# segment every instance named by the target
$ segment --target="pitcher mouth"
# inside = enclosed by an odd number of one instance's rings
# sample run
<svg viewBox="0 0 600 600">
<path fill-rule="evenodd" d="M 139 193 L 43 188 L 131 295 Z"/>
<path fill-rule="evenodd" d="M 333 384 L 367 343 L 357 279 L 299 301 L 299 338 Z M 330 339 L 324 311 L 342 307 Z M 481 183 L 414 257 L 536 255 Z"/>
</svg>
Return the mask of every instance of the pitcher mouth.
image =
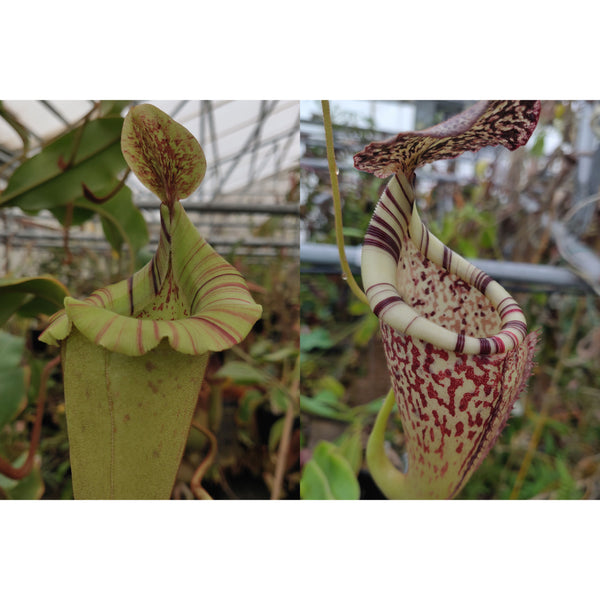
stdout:
<svg viewBox="0 0 600 600">
<path fill-rule="evenodd" d="M 397 172 L 392 178 L 381 197 L 368 228 L 363 245 L 361 263 L 363 285 L 371 308 L 376 315 L 395 330 L 422 340 L 449 351 L 467 354 L 499 354 L 510 351 L 523 341 L 527 332 L 526 320 L 520 307 L 505 289 L 484 272 L 447 247 L 427 229 L 420 219 L 414 200 L 414 189 L 402 172 Z"/>
</svg>

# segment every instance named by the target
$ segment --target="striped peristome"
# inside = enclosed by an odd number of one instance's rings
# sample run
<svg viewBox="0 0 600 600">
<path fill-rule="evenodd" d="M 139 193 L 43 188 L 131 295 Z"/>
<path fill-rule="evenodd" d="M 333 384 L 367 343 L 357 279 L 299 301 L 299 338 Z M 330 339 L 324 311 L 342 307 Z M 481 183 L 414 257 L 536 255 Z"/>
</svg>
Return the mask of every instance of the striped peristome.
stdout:
<svg viewBox="0 0 600 600">
<path fill-rule="evenodd" d="M 498 282 L 446 246 L 430 232 L 420 218 L 415 203 L 414 168 L 426 162 L 457 155 L 466 150 L 476 150 L 487 144 L 502 143 L 511 150 L 526 142 L 534 128 L 539 114 L 539 103 L 498 101 L 479 104 L 456 118 L 425 131 L 402 134 L 387 142 L 371 144 L 354 158 L 357 167 L 379 176 L 392 175 L 375 209 L 363 242 L 361 268 L 363 284 L 370 307 L 379 319 L 388 368 L 405 435 L 409 469 L 400 475 L 393 494 L 407 498 L 450 498 L 456 496 L 488 453 L 505 424 L 516 401 L 530 374 L 538 332 L 527 334 L 526 320 L 519 305 Z M 384 489 L 391 489 L 384 470 L 379 473 L 376 462 L 369 462 L 372 474 Z"/>
<path fill-rule="evenodd" d="M 227 349 L 243 340 L 261 314 L 262 308 L 254 302 L 240 273 L 219 255 L 212 248 L 199 234 L 187 216 L 181 204 L 176 202 L 171 210 L 165 205 L 161 206 L 161 232 L 157 251 L 150 262 L 128 279 L 95 291 L 85 301 L 66 297 L 64 311 L 56 316 L 40 339 L 54 345 L 68 334 L 72 325 L 91 341 L 110 350 L 131 356 L 140 356 L 157 346 L 162 339 L 167 339 L 174 350 L 186 354 L 200 354 Z"/>
<path fill-rule="evenodd" d="M 363 284 L 371 307 L 375 314 L 397 330 L 434 342 L 445 349 L 472 354 L 481 353 L 487 354 L 508 351 L 523 341 L 526 333 L 526 321 L 521 309 L 505 290 L 485 273 L 451 250 L 430 233 L 420 219 L 414 201 L 414 192 L 402 172 L 393 176 L 381 197 L 367 230 L 363 244 L 362 261 Z M 429 318 L 404 299 L 411 294 L 402 287 L 413 283 L 407 282 L 410 273 L 419 268 L 418 279 L 423 282 L 426 268 L 436 274 L 434 265 L 438 265 L 439 278 L 428 276 L 426 285 L 421 286 L 431 298 L 440 293 L 437 287 L 452 282 L 463 282 L 472 289 L 467 293 L 467 287 L 460 285 L 466 297 L 453 297 L 458 305 L 468 303 L 467 298 L 477 298 L 481 293 L 487 299 L 491 313 L 499 316 L 498 330 L 494 335 L 476 338 L 466 333 L 467 327 L 459 327 L 455 330 L 444 329 L 431 314 Z M 485 317 L 495 322 L 495 317 Z"/>
</svg>

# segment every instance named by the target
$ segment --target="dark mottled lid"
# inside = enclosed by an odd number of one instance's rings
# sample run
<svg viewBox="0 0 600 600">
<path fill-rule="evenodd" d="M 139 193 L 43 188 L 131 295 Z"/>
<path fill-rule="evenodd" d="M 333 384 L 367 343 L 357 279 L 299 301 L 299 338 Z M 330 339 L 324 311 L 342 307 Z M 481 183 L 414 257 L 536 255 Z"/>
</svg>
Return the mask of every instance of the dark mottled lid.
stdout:
<svg viewBox="0 0 600 600">
<path fill-rule="evenodd" d="M 441 159 L 453 158 L 467 151 L 476 151 L 486 146 L 495 146 L 500 144 L 513 151 L 528 141 L 538 122 L 541 106 L 540 101 L 480 101 L 452 118 L 427 129 L 401 133 L 394 137 L 384 141 L 372 142 L 354 156 L 354 167 L 383 179 L 399 171 L 409 176 L 418 166 Z"/>
</svg>

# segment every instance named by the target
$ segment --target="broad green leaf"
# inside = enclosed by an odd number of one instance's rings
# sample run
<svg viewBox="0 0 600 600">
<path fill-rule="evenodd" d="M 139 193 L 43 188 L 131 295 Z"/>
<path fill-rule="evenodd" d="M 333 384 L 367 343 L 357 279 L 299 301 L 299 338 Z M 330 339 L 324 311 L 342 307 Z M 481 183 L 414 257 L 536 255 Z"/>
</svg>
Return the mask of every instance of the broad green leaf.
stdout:
<svg viewBox="0 0 600 600">
<path fill-rule="evenodd" d="M 99 205 L 81 196 L 73 201 L 73 209 L 70 220 L 71 226 L 80 225 L 97 214 L 99 214 L 105 236 L 107 240 L 115 251 L 121 253 L 123 243 L 128 246 L 133 257 L 140 249 L 148 243 L 149 238 L 147 226 L 142 214 L 133 202 L 131 189 L 124 187 L 113 197 Z M 66 224 L 67 207 L 63 206 L 52 208 L 52 213 L 62 225 Z M 98 191 L 99 196 L 103 196 L 104 192 L 108 193 L 118 185 L 119 181 L 112 178 L 106 188 Z"/>
<path fill-rule="evenodd" d="M 28 370 L 22 367 L 9 370 L 0 368 L 0 429 L 5 425 L 13 421 L 16 416 L 20 414 L 27 404 L 27 396 Z"/>
<path fill-rule="evenodd" d="M 74 201 L 69 216 L 69 226 L 76 227 L 81 225 L 93 217 L 95 212 L 90 208 L 74 206 Z M 52 214 L 61 225 L 65 226 L 67 223 L 67 218 L 68 210 L 67 206 L 60 205 L 49 209 Z"/>
<path fill-rule="evenodd" d="M 200 144 L 188 130 L 159 109 L 149 104 L 143 104 L 131 108 L 125 119 L 122 135 L 122 151 L 127 163 L 142 183 L 168 205 L 191 195 L 203 179 L 206 169 L 206 160 Z"/>
<path fill-rule="evenodd" d="M 50 276 L 33 277 L 13 279 L 8 278 L 0 279 L 0 327 L 4 324 L 12 314 L 16 312 L 25 317 L 34 317 L 40 314 L 51 315 L 63 306 L 63 299 L 69 293 L 66 287 L 57 280 Z"/>
<path fill-rule="evenodd" d="M 3 289 L 0 286 L 0 326 L 2 326 L 12 315 L 18 311 L 18 309 L 26 303 L 27 299 L 31 297 L 27 293 L 19 292 L 9 289 Z"/>
<path fill-rule="evenodd" d="M 129 246 L 131 254 L 135 256 L 140 249 L 148 243 L 149 237 L 147 226 L 143 216 L 133 202 L 131 190 L 125 186 L 112 198 L 103 204 L 97 205 L 85 199 L 76 200 L 75 206 L 82 207 L 89 207 L 100 215 L 104 233 L 111 246 L 115 251 L 120 252 L 123 244 Z"/>
<path fill-rule="evenodd" d="M 331 500 L 336 499 L 333 495 L 328 482 L 327 477 L 322 468 L 315 461 L 311 459 L 303 468 L 300 484 L 300 491 L 301 499 L 306 500 Z"/>
<path fill-rule="evenodd" d="M 25 348 L 25 338 L 14 336 L 0 329 L 0 430 L 14 419 L 25 407 L 27 403 L 27 391 L 29 376 L 28 370 L 20 366 Z"/>
<path fill-rule="evenodd" d="M 127 167 L 120 150 L 120 139 L 123 122 L 121 118 L 110 117 L 93 120 L 70 132 L 51 143 L 39 153 L 19 166 L 12 175 L 6 188 L 0 196 L 0 206 L 19 206 L 22 210 L 32 212 L 64 205 L 82 196 L 82 183 L 94 193 L 103 188 Z"/>
<path fill-rule="evenodd" d="M 11 370 L 19 366 L 21 362 L 23 353 L 25 349 L 25 342 L 24 338 L 16 336 L 4 331 L 0 330 L 0 347 L 2 350 L 0 353 L 0 369 Z"/>
<path fill-rule="evenodd" d="M 312 458 L 304 467 L 300 485 L 300 491 L 302 499 L 340 499 L 355 500 L 360 497 L 360 487 L 352 468 L 339 449 L 330 442 L 322 441 L 315 447 Z"/>
</svg>

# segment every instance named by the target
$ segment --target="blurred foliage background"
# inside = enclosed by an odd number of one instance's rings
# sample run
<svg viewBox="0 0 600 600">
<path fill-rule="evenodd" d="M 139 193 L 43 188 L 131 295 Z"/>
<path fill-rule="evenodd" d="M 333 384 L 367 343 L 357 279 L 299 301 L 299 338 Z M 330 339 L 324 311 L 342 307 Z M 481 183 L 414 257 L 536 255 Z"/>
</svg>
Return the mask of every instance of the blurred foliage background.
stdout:
<svg viewBox="0 0 600 600">
<path fill-rule="evenodd" d="M 516 284 L 502 281 L 524 309 L 530 328 L 542 330 L 534 373 L 496 445 L 459 496 L 466 499 L 600 499 L 600 314 L 598 261 L 600 256 L 600 165 L 599 134 L 600 104 L 596 102 L 543 101 L 540 122 L 528 145 L 514 152 L 491 147 L 450 161 L 440 161 L 417 170 L 417 201 L 422 219 L 444 243 L 465 257 L 567 267 L 583 279 L 577 289 L 553 285 Z M 303 497 L 382 498 L 365 467 L 364 450 L 375 416 L 390 385 L 376 318 L 351 293 L 334 261 L 329 268 L 303 260 L 301 273 L 301 391 Z M 352 169 L 352 156 L 367 143 L 409 129 L 422 129 L 460 112 L 469 102 L 429 102 L 332 103 L 335 143 L 343 206 L 345 240 L 348 247 L 359 246 L 385 181 Z M 320 104 L 308 101 L 302 106 L 301 213 L 301 243 L 335 244 L 334 223 Z M 387 432 L 388 454 L 397 467 L 402 464 L 403 438 L 401 422 L 392 414 Z M 380 118 L 390 113 L 398 127 L 394 129 Z"/>
</svg>

